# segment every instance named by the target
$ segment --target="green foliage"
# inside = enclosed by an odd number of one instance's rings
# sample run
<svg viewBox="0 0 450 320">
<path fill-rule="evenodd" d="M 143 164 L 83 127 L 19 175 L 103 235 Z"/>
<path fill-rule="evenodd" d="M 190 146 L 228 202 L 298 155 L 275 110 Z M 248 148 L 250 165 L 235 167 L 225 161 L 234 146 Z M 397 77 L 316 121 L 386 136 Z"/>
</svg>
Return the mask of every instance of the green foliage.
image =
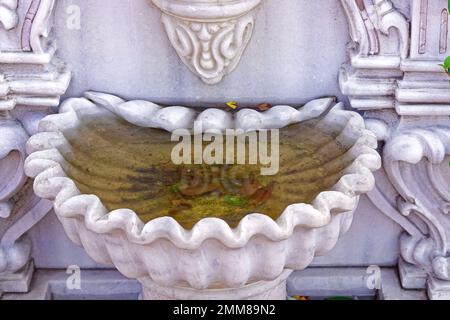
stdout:
<svg viewBox="0 0 450 320">
<path fill-rule="evenodd" d="M 450 67 L 450 56 L 446 58 L 444 62 L 443 66 L 447 73 L 448 71 L 449 73 Z"/>
<path fill-rule="evenodd" d="M 445 72 L 450 76 L 450 56 L 448 57 L 444 60 L 444 63 L 439 66 L 442 66 Z"/>
<path fill-rule="evenodd" d="M 178 184 L 174 184 L 176 185 L 171 185 L 173 186 L 169 187 L 169 192 L 175 194 L 179 193 L 180 189 L 180 185 Z"/>
</svg>

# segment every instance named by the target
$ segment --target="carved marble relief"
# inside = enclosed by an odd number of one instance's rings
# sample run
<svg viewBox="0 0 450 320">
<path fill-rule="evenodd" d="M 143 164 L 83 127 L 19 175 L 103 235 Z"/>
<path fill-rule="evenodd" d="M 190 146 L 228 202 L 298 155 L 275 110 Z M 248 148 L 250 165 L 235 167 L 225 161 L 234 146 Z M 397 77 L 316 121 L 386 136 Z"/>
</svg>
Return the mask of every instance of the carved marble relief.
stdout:
<svg viewBox="0 0 450 320">
<path fill-rule="evenodd" d="M 390 1 L 383 0 L 367 1 L 341 0 L 349 22 L 350 33 L 353 43 L 353 47 L 350 53 L 351 62 L 341 70 L 340 83 L 342 92 L 348 96 L 353 107 L 362 110 L 395 108 L 395 92 L 396 86 L 395 81 L 401 77 L 400 65 L 401 59 L 407 58 L 409 47 L 409 24 L 406 18 L 394 8 Z M 369 75 L 364 71 L 369 70 Z"/>
<path fill-rule="evenodd" d="M 219 0 L 220 4 L 202 1 L 152 0 L 155 5 L 162 11 L 162 22 L 169 39 L 177 54 L 187 67 L 207 84 L 213 85 L 221 82 L 224 76 L 234 70 L 237 66 L 252 36 L 255 22 L 256 9 L 262 0 L 241 0 L 232 2 L 225 0 Z"/>
<path fill-rule="evenodd" d="M 397 126 L 392 127 L 388 122 L 378 119 L 368 119 L 367 124 L 378 136 L 384 144 L 383 153 L 384 169 L 377 174 L 377 188 L 368 195 L 377 207 L 389 217 L 398 223 L 404 228 L 405 232 L 400 239 L 401 258 L 399 262 L 400 275 L 404 288 L 411 289 L 417 289 L 428 288 L 430 298 L 448 297 L 450 274 L 448 251 L 450 243 L 449 238 L 450 187 L 446 165 L 450 159 L 450 128 L 448 119 L 440 119 L 434 118 L 430 121 L 425 119 L 412 122 L 408 119 L 400 120 Z M 392 193 L 386 190 L 396 190 Z"/>
<path fill-rule="evenodd" d="M 436 0 L 438 1 L 423 0 L 419 1 L 412 1 L 412 14 L 417 17 L 417 23 L 412 25 L 412 30 L 411 59 L 431 59 L 434 57 L 439 57 L 441 59 L 447 51 L 447 44 L 450 39 L 448 31 L 449 26 L 448 5 L 446 1 Z"/>
<path fill-rule="evenodd" d="M 51 39 L 48 38 L 51 26 L 49 22 L 54 4 L 54 0 L 31 0 L 20 2 L 16 0 L 1 0 L 0 5 L 0 35 L 12 41 L 0 42 L 0 190 L 0 292 L 27 292 L 33 271 L 33 264 L 30 260 L 31 244 L 24 235 L 27 231 L 51 210 L 51 203 L 41 200 L 34 195 L 31 181 L 26 178 L 23 167 L 26 154 L 25 145 L 30 135 L 36 132 L 38 122 L 47 112 L 49 107 L 59 106 L 59 98 L 67 89 L 70 79 L 70 73 L 62 63 L 57 63 L 53 57 L 56 49 Z M 16 49 L 10 43 L 17 43 Z"/>
<path fill-rule="evenodd" d="M 0 64 L 8 65 L 10 71 L 0 74 L 0 111 L 10 111 L 18 105 L 41 107 L 55 107 L 59 105 L 59 98 L 65 91 L 70 80 L 70 73 L 63 64 L 53 59 L 56 49 L 54 42 L 48 37 L 51 26 L 50 20 L 55 0 L 28 0 L 28 6 L 21 6 L 26 9 L 21 13 L 23 25 L 16 25 L 11 28 L 21 29 L 17 33 L 19 47 L 13 50 L 9 47 L 5 48 L 0 47 Z M 0 29 L 0 34 L 5 31 Z M 26 72 L 24 66 L 28 67 Z"/>
<path fill-rule="evenodd" d="M 405 288 L 427 288 L 431 299 L 450 298 L 450 270 L 449 263 L 450 241 L 448 164 L 450 156 L 450 93 L 448 79 L 439 66 L 443 57 L 449 55 L 449 24 L 446 0 L 411 0 L 411 13 L 401 13 L 394 5 L 395 1 L 383 0 L 340 0 L 348 19 L 351 40 L 350 61 L 341 69 L 340 86 L 353 108 L 363 111 L 366 124 L 378 137 L 384 161 L 383 169 L 376 173 L 376 189 L 369 194 L 370 199 L 382 212 L 402 226 L 405 231 L 400 240 L 401 252 L 399 267 L 402 283 Z M 0 35 L 17 31 L 18 50 L 12 50 L 0 43 L 0 66 L 8 66 L 8 72 L 0 73 L 0 178 L 0 291 L 27 291 L 33 267 L 30 261 L 30 244 L 22 235 L 51 209 L 51 203 L 36 198 L 32 191 L 31 182 L 23 176 L 24 143 L 36 130 L 37 122 L 44 116 L 47 107 L 56 107 L 70 80 L 70 73 L 65 66 L 54 59 L 55 45 L 49 36 L 50 20 L 55 0 L 0 0 Z M 187 5 L 182 0 L 151 0 L 162 12 L 162 22 L 172 45 L 184 63 L 207 84 L 215 84 L 236 67 L 252 35 L 256 11 L 261 0 L 238 1 L 241 5 L 230 9 L 225 15 L 221 15 L 206 1 L 192 1 Z M 193 14 L 193 7 L 202 9 Z"/>
<path fill-rule="evenodd" d="M 441 13 L 440 37 L 439 46 L 439 54 L 443 54 L 447 52 L 448 44 L 448 40 L 449 32 L 448 34 L 449 28 L 449 14 L 448 9 L 443 9 Z"/>
<path fill-rule="evenodd" d="M 427 288 L 429 299 L 450 299 L 449 239 L 449 201 L 448 164 L 450 157 L 450 90 L 447 77 L 439 66 L 441 57 L 448 54 L 448 20 L 447 1 L 411 0 L 411 46 L 407 45 L 409 37 L 408 17 L 404 17 L 387 1 L 373 1 L 374 6 L 391 6 L 389 24 L 397 30 L 399 36 L 384 39 L 398 44 L 398 52 L 378 52 L 372 27 L 367 25 L 365 10 L 378 12 L 374 21 L 379 21 L 381 11 L 372 8 L 367 1 L 344 1 L 343 3 L 349 18 L 351 33 L 355 46 L 350 64 L 345 67 L 341 74 L 341 88 L 348 96 L 353 107 L 365 111 L 366 125 L 378 135 L 383 153 L 383 169 L 377 173 L 377 187 L 368 195 L 373 203 L 389 217 L 401 225 L 406 230 L 400 240 L 401 254 L 399 269 L 403 287 L 409 289 Z M 371 61 L 362 65 L 361 60 Z"/>
</svg>

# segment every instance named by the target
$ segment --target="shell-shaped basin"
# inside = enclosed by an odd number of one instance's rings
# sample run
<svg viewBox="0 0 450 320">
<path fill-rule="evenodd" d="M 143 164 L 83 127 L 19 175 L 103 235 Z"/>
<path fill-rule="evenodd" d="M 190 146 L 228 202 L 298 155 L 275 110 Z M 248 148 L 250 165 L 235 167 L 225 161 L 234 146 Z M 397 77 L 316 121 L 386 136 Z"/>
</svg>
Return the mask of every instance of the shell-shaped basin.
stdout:
<svg viewBox="0 0 450 320">
<path fill-rule="evenodd" d="M 126 101 L 108 94 L 90 92 L 80 99 L 69 99 L 60 107 L 60 114 L 48 116 L 40 122 L 39 132 L 29 140 L 27 148 L 30 155 L 25 164 L 26 174 L 35 179 L 34 189 L 38 196 L 54 201 L 55 211 L 70 238 L 84 247 L 90 256 L 100 263 L 113 264 L 127 277 L 153 281 L 162 286 L 187 286 L 198 289 L 239 287 L 253 282 L 277 279 L 285 269 L 302 269 L 308 267 L 315 255 L 322 255 L 334 247 L 340 235 L 348 230 L 360 195 L 371 190 L 374 185 L 373 171 L 381 166 L 375 135 L 365 129 L 363 118 L 356 113 L 346 110 L 332 98 L 315 100 L 298 109 L 288 106 L 276 106 L 265 112 L 248 109 L 233 113 L 218 109 L 199 110 L 180 107 L 162 107 L 146 101 Z M 258 131 L 273 130 L 279 134 L 279 171 L 271 175 L 261 175 L 263 165 L 174 164 L 171 157 L 176 141 L 171 141 L 171 135 L 181 130 L 194 134 L 199 122 L 203 133 L 212 131 L 225 136 L 230 128 L 248 134 Z"/>
</svg>

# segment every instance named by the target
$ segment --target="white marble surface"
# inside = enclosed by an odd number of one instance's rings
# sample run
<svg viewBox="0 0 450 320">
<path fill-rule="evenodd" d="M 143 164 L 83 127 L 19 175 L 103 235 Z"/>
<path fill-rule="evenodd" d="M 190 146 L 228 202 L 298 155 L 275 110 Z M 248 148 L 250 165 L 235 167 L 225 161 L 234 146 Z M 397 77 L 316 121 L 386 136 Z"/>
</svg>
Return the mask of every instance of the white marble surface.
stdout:
<svg viewBox="0 0 450 320">
<path fill-rule="evenodd" d="M 204 84 L 183 65 L 170 45 L 159 18 L 160 12 L 155 8 L 149 7 L 146 0 L 127 1 L 124 5 L 123 0 L 91 0 L 88 4 L 80 0 L 59 0 L 56 7 L 56 34 L 59 46 L 59 56 L 66 61 L 70 61 L 74 76 L 67 96 L 76 96 L 89 89 L 108 91 L 130 98 L 144 98 L 159 102 L 174 103 L 178 101 L 202 106 L 206 101 L 213 104 L 231 100 L 247 102 L 259 102 L 263 101 L 301 103 L 312 97 L 327 95 L 336 95 L 345 100 L 338 90 L 337 73 L 342 63 L 347 59 L 346 44 L 349 40 L 345 18 L 340 2 L 325 0 L 264 1 L 263 7 L 259 12 L 254 36 L 238 68 L 218 86 L 212 87 Z M 398 253 L 398 236 L 401 228 L 386 217 L 363 196 L 352 227 L 349 232 L 327 256 L 316 258 L 314 265 L 351 265 L 356 266 L 377 263 L 390 266 L 395 264 Z M 84 252 L 68 241 L 53 213 L 30 232 L 35 243 L 46 243 L 45 247 L 35 249 L 34 256 L 38 267 L 64 267 L 72 261 L 84 267 L 97 266 Z M 68 15 L 65 11 L 69 5 L 78 5 L 81 9 L 81 30 L 69 30 L 66 26 Z M 394 2 L 401 5 L 402 12 L 409 12 L 409 5 L 399 0 Z M 364 229 L 367 224 L 372 226 L 374 236 L 368 237 Z M 113 33 L 114 38 L 108 36 L 108 42 L 102 39 Z M 127 64 L 123 64 L 123 57 L 127 57 Z"/>
<path fill-rule="evenodd" d="M 338 88 L 338 70 L 347 58 L 346 46 L 349 41 L 348 31 L 344 13 L 339 1 L 321 0 L 274 0 L 264 1 L 258 13 L 253 37 L 236 70 L 229 75 L 217 86 L 206 85 L 183 64 L 170 44 L 160 20 L 161 11 L 149 5 L 147 0 L 124 1 L 120 0 L 58 0 L 56 7 L 56 21 L 55 30 L 59 47 L 58 54 L 65 61 L 69 61 L 74 74 L 71 86 L 66 96 L 80 96 L 88 90 L 114 93 L 127 99 L 143 99 L 161 103 L 189 105 L 221 104 L 236 100 L 241 103 L 254 103 L 269 102 L 273 103 L 300 104 L 322 96 L 338 96 L 340 100 L 344 99 Z M 68 30 L 66 26 L 68 16 L 66 12 L 67 6 L 74 4 L 81 7 L 81 30 Z"/>
<path fill-rule="evenodd" d="M 401 227 L 381 213 L 366 196 L 362 196 L 358 208 L 355 213 L 352 226 L 347 234 L 343 235 L 333 250 L 326 255 L 321 257 L 316 257 L 312 265 L 315 266 L 366 266 L 370 265 L 389 266 L 394 266 L 398 263 L 399 247 L 399 236 L 402 232 Z M 370 233 L 366 232 L 370 227 Z"/>
<path fill-rule="evenodd" d="M 66 96 L 77 96 L 86 90 L 99 90 L 112 92 L 128 98 L 144 98 L 167 103 L 183 102 L 200 105 L 206 102 L 220 104 L 226 101 L 259 102 L 263 101 L 301 103 L 318 96 L 336 95 L 345 100 L 339 91 L 337 79 L 338 70 L 347 57 L 346 44 L 349 40 L 347 23 L 339 1 L 315 0 L 264 1 L 263 7 L 258 13 L 254 36 L 238 68 L 218 86 L 213 87 L 206 85 L 192 74 L 179 59 L 169 42 L 161 24 L 159 10 L 148 5 L 147 0 L 92 0 L 88 3 L 80 0 L 59 0 L 56 5 L 55 31 L 59 47 L 58 54 L 65 61 L 69 61 L 74 74 L 70 88 Z M 384 265 L 395 265 L 398 254 L 398 243 L 399 227 L 375 208 L 367 199 L 363 196 L 351 230 L 327 256 L 316 258 L 314 265 L 351 265 L 356 266 L 377 263 Z M 85 268 L 101 267 L 90 259 L 81 248 L 75 246 L 67 238 L 53 212 L 30 231 L 30 236 L 35 244 L 33 255 L 38 268 L 65 268 L 72 263 Z M 66 26 L 68 15 L 66 11 L 69 5 L 78 5 L 81 9 L 81 30 L 69 30 Z M 378 238 L 366 237 L 365 224 L 370 224 Z M 122 63 L 127 56 L 127 64 Z"/>
<path fill-rule="evenodd" d="M 349 95 L 351 107 L 362 110 L 395 107 L 395 111 L 370 112 L 365 115 L 367 124 L 374 118 L 385 121 L 389 130 L 380 138 L 388 142 L 404 129 L 396 122 L 410 123 L 417 135 L 423 127 L 430 132 L 439 124 L 449 127 L 449 111 L 448 78 L 438 65 L 450 53 L 444 37 L 439 37 L 439 30 L 445 23 L 441 14 L 447 0 L 364 0 L 366 14 L 351 0 L 266 0 L 258 14 L 255 35 L 238 68 L 218 88 L 205 85 L 182 64 L 163 31 L 158 10 L 147 5 L 147 0 L 90 0 L 57 0 L 55 35 L 58 41 L 56 46 L 45 47 L 47 36 L 41 37 L 42 28 L 35 28 L 32 52 L 27 52 L 29 43 L 21 43 L 24 18 L 32 0 L 22 0 L 17 11 L 11 10 L 6 16 L 19 16 L 17 25 L 11 19 L 0 31 L 0 54 L 3 68 L 0 75 L 9 74 L 1 92 L 0 109 L 12 111 L 13 117 L 31 108 L 59 105 L 58 97 L 65 91 L 70 75 L 66 68 L 55 72 L 49 63 L 57 46 L 62 61 L 70 63 L 74 71 L 72 86 L 66 97 L 78 96 L 86 90 L 109 91 L 129 99 L 144 98 L 158 102 L 204 105 L 221 104 L 225 101 L 289 103 L 293 105 L 326 95 L 338 95 L 342 101 L 347 101 L 338 90 L 337 71 L 347 58 L 346 45 L 349 41 L 348 29 L 341 4 L 350 4 L 349 20 L 355 31 L 352 40 L 364 47 L 365 34 L 372 33 L 372 45 L 381 44 L 381 51 L 372 46 L 374 56 L 367 60 L 367 52 L 356 49 L 349 76 Z M 448 268 L 446 247 L 439 247 L 442 234 L 448 240 L 448 223 L 445 214 L 448 210 L 448 184 L 440 183 L 436 190 L 442 194 L 434 197 L 440 202 L 447 199 L 443 206 L 426 206 L 433 188 L 429 183 L 406 193 L 419 204 L 418 209 L 435 218 L 430 225 L 427 219 L 403 215 L 410 203 L 396 202 L 397 197 L 406 191 L 397 183 L 406 177 L 408 186 L 417 186 L 422 177 L 392 169 L 388 178 L 377 181 L 379 193 L 370 196 L 380 209 L 375 208 L 366 197 L 362 198 L 352 227 L 329 255 L 315 259 L 314 263 L 319 266 L 395 265 L 398 249 L 399 224 L 415 243 L 424 237 L 439 263 L 429 266 L 430 259 L 411 261 L 411 268 L 427 267 L 430 297 L 448 297 Z M 54 214 L 50 214 L 31 231 L 34 250 L 33 255 L 39 267 L 65 267 L 73 263 L 90 268 L 97 267 L 80 248 L 74 247 L 68 240 Z M 80 5 L 82 15 L 81 30 L 67 29 L 69 5 Z M 431 165 L 441 181 L 449 181 L 448 156 Z M 441 234 L 427 239 L 410 222 L 417 221 L 426 228 L 441 228 Z M 394 10 L 385 17 L 382 9 L 377 12 L 371 4 L 384 4 L 385 10 L 392 1 L 403 17 Z M 418 165 L 397 161 L 401 168 L 410 167 L 412 173 L 425 174 L 423 162 Z M 41 11 L 50 12 L 51 0 L 41 0 Z M 34 79 L 44 76 L 43 80 L 23 86 L 24 77 Z M 389 34 L 382 30 L 392 22 L 399 28 L 390 29 Z M 387 71 L 380 73 L 376 66 L 380 64 L 387 64 Z M 419 30 L 427 32 L 426 44 L 422 43 Z M 420 11 L 426 15 L 427 25 L 421 23 Z M 28 131 L 27 120 L 17 117 Z M 47 21 L 35 19 L 36 26 Z M 358 73 L 358 68 L 366 68 L 364 74 Z M 370 17 L 360 24 L 368 11 Z M 8 171 L 8 167 L 0 165 L 0 170 Z M 7 229 L 9 221 L 0 221 Z M 442 116 L 429 121 L 428 116 Z M 420 253 L 420 246 L 410 251 Z M 394 298 L 402 295 L 393 291 Z M 28 63 L 38 64 L 30 69 Z M 8 89 L 12 84 L 18 91 Z M 53 76 L 43 75 L 50 70 Z M 20 196 L 28 201 L 33 198 Z M 404 30 L 400 38 L 398 30 Z"/>
<path fill-rule="evenodd" d="M 359 206 L 354 216 L 354 220 L 351 229 L 339 241 L 334 249 L 322 257 L 316 257 L 312 264 L 314 266 L 364 266 L 376 264 L 382 266 L 396 266 L 399 253 L 399 237 L 402 231 L 401 227 L 377 210 L 364 195 L 360 201 Z M 69 265 L 76 264 L 83 268 L 108 268 L 108 266 L 98 264 L 88 257 L 84 250 L 71 242 L 65 234 L 54 212 L 51 212 L 43 221 L 38 224 L 29 232 L 29 236 L 36 245 L 33 249 L 33 256 L 37 268 L 64 269 Z M 371 235 L 367 236 L 366 225 L 371 225 Z"/>
</svg>

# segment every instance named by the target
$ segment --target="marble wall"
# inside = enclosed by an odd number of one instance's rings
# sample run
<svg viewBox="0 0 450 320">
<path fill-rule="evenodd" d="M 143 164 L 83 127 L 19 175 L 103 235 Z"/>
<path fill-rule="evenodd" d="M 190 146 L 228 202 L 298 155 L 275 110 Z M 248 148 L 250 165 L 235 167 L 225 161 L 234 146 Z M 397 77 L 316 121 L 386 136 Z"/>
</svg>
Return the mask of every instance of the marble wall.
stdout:
<svg viewBox="0 0 450 320">
<path fill-rule="evenodd" d="M 77 96 L 88 90 L 114 93 L 128 99 L 142 98 L 156 102 L 172 104 L 178 103 L 199 106 L 210 104 L 215 105 L 234 100 L 244 104 L 264 102 L 298 104 L 322 96 L 336 95 L 343 99 L 338 86 L 337 77 L 340 66 L 347 59 L 346 44 L 349 40 L 345 15 L 339 1 L 322 0 L 264 1 L 258 13 L 254 35 L 237 69 L 217 86 L 208 86 L 191 73 L 180 60 L 168 40 L 160 20 L 161 13 L 156 7 L 148 5 L 147 0 L 92 0 L 88 2 L 79 0 L 59 0 L 56 7 L 56 29 L 60 58 L 70 63 L 74 76 L 67 96 Z M 67 7 L 74 4 L 81 7 L 81 30 L 71 30 L 67 28 Z"/>
</svg>

